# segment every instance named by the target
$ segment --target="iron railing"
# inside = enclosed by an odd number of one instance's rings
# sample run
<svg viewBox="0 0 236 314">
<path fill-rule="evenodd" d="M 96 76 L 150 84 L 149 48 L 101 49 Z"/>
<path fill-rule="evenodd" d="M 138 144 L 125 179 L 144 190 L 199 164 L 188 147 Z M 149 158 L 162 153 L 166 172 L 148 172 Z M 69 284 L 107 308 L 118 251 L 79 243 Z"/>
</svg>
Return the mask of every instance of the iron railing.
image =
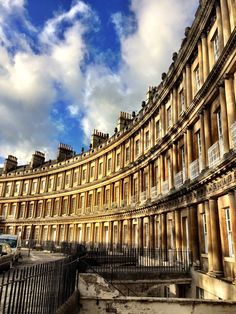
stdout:
<svg viewBox="0 0 236 314">
<path fill-rule="evenodd" d="M 21 313 L 48 314 L 55 313 L 58 308 L 73 294 L 77 281 L 77 259 L 66 258 L 61 260 L 20 268 L 16 268 L 0 275 L 0 313 L 5 314 L 17 314 Z"/>
</svg>

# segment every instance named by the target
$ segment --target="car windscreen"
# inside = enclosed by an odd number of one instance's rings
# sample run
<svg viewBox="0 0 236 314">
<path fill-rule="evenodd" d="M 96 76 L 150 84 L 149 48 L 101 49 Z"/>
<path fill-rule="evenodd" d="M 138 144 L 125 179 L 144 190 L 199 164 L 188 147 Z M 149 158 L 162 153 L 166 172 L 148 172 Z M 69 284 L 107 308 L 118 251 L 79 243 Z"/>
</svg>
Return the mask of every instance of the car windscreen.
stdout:
<svg viewBox="0 0 236 314">
<path fill-rule="evenodd" d="M 10 245 L 11 248 L 16 248 L 17 246 L 17 240 L 11 239 L 4 239 L 0 238 L 1 241 L 6 243 Z"/>
</svg>

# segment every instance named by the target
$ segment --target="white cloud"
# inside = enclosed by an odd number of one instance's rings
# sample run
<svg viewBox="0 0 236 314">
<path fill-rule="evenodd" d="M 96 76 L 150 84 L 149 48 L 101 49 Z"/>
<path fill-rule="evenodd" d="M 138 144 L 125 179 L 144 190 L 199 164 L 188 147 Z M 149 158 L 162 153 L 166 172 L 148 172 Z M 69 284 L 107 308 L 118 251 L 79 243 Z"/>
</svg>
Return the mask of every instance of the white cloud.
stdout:
<svg viewBox="0 0 236 314">
<path fill-rule="evenodd" d="M 198 2 L 197 0 L 185 0 L 181 1 L 169 0 L 131 0 L 131 9 L 136 20 L 129 17 L 122 16 L 121 11 L 114 14 L 111 19 L 115 26 L 120 40 L 122 61 L 119 69 L 117 73 L 111 73 L 105 66 L 101 67 L 96 65 L 88 70 L 86 88 L 86 95 L 84 102 L 87 108 L 86 114 L 82 121 L 87 138 L 89 138 L 91 131 L 95 128 L 105 132 L 112 132 L 114 128 L 119 111 L 125 110 L 130 111 L 139 109 L 142 100 L 146 98 L 146 92 L 149 86 L 155 86 L 159 84 L 162 72 L 167 72 L 172 61 L 171 59 L 173 51 L 178 51 L 181 41 L 184 36 L 184 29 L 193 18 Z M 135 21 L 136 27 L 135 32 L 131 32 L 134 28 Z"/>
</svg>

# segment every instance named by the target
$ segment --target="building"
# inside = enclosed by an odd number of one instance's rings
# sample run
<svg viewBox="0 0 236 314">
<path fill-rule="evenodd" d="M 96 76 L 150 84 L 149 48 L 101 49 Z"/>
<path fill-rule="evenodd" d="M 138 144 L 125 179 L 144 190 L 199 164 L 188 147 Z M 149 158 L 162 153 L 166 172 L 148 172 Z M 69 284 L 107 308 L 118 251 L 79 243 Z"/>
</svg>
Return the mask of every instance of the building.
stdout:
<svg viewBox="0 0 236 314">
<path fill-rule="evenodd" d="M 227 299 L 236 299 L 236 113 L 236 49 L 236 4 L 234 0 L 201 0 L 192 27 L 187 27 L 180 51 L 173 54 L 173 61 L 167 73 L 162 73 L 162 81 L 159 86 L 149 88 L 146 101 L 142 103 L 142 108 L 136 115 L 121 112 L 115 134 L 111 137 L 95 130 L 92 138 L 91 149 L 76 156 L 71 147 L 61 144 L 58 149 L 57 160 L 45 161 L 44 153 L 34 152 L 30 165 L 18 166 L 16 157 L 9 155 L 0 174 L 0 213 L 5 218 L 3 226 L 5 232 L 16 234 L 20 232 L 23 238 L 32 238 L 38 241 L 75 241 L 112 246 L 128 246 L 173 249 L 191 249 L 193 257 L 193 265 L 200 270 L 193 270 L 192 296 Z"/>
</svg>

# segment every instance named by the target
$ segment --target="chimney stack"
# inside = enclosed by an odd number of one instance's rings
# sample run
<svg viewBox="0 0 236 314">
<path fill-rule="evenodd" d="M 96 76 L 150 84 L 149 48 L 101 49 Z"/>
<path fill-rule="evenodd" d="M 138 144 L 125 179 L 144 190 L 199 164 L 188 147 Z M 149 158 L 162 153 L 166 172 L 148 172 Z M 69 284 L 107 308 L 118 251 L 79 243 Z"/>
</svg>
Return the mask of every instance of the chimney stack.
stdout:
<svg viewBox="0 0 236 314">
<path fill-rule="evenodd" d="M 108 133 L 104 133 L 97 131 L 99 130 L 94 129 L 93 134 L 91 136 L 91 148 L 93 148 L 93 149 L 97 147 L 101 144 L 105 142 L 109 137 L 109 134 Z"/>
<path fill-rule="evenodd" d="M 15 156 L 9 155 L 8 154 L 8 158 L 5 159 L 3 171 L 6 173 L 12 170 L 15 170 L 17 167 L 17 158 Z"/>
<path fill-rule="evenodd" d="M 35 152 L 32 156 L 30 164 L 30 168 L 33 169 L 40 166 L 44 164 L 45 160 L 45 154 L 41 152 L 37 151 L 35 151 Z"/>
<path fill-rule="evenodd" d="M 59 162 L 66 160 L 73 157 L 74 156 L 74 152 L 71 146 L 66 144 L 60 143 L 58 147 L 57 160 Z"/>
</svg>

